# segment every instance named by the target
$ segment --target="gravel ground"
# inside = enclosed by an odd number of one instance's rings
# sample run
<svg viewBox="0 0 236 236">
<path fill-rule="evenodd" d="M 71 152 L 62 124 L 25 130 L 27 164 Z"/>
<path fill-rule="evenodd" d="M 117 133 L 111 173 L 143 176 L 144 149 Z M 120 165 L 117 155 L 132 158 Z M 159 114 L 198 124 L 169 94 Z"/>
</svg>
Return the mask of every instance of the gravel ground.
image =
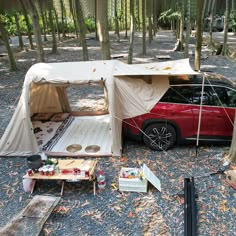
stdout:
<svg viewBox="0 0 236 236">
<path fill-rule="evenodd" d="M 184 225 L 184 209 L 183 200 L 179 194 L 183 194 L 183 181 L 185 177 L 202 175 L 220 169 L 224 162 L 223 157 L 229 146 L 218 145 L 214 146 L 200 146 L 197 157 L 194 145 L 180 146 L 166 152 L 153 152 L 141 144 L 125 141 L 122 158 L 100 158 L 97 170 L 101 169 L 105 171 L 107 183 L 106 189 L 98 192 L 96 196 L 93 195 L 92 185 L 90 182 L 66 183 L 63 197 L 58 206 L 48 219 L 40 235 L 66 236 L 78 235 L 183 235 Z M 196 182 L 198 218 L 198 235 L 236 235 L 235 215 L 236 211 L 235 191 L 226 184 L 222 175 L 217 175 L 209 177 L 196 178 Z M 21 157 L 0 157 L 0 164 L 0 229 L 31 201 L 32 196 L 24 192 L 22 186 L 22 177 L 27 169 L 26 159 Z M 35 63 L 35 51 L 16 53 L 17 63 L 20 70 L 16 72 L 8 72 L 7 57 L 0 57 L 0 137 L 1 137 L 13 113 L 20 95 L 25 73 L 31 65 Z M 161 194 L 149 183 L 148 193 L 134 193 L 128 192 L 121 194 L 111 187 L 112 182 L 118 184 L 118 175 L 122 166 L 139 167 L 144 162 L 156 175 L 162 183 L 162 190 Z M 183 53 L 173 51 L 175 40 L 174 32 L 159 32 L 152 44 L 147 47 L 147 56 L 141 57 L 141 37 L 136 36 L 135 53 L 134 63 L 157 61 L 157 55 L 170 55 L 172 59 L 183 58 Z M 236 71 L 236 63 L 222 56 L 211 56 L 210 51 L 204 48 L 202 64 L 202 70 L 212 70 L 233 79 Z M 76 40 L 71 39 L 60 44 L 59 55 L 50 55 L 50 47 L 46 50 L 48 62 L 81 60 L 81 50 Z M 36 188 L 33 194 L 45 194 L 60 195 L 60 185 L 46 181 L 37 182 Z M 126 61 L 127 57 L 128 40 L 122 39 L 119 44 L 113 39 L 111 44 L 113 55 L 125 54 L 121 60 Z M 88 42 L 91 61 L 100 58 L 99 53 L 98 43 L 91 38 Z M 85 96 L 85 106 L 89 106 L 88 101 Z M 82 98 L 85 94 L 79 94 Z M 193 56 L 190 61 L 193 62 Z"/>
</svg>

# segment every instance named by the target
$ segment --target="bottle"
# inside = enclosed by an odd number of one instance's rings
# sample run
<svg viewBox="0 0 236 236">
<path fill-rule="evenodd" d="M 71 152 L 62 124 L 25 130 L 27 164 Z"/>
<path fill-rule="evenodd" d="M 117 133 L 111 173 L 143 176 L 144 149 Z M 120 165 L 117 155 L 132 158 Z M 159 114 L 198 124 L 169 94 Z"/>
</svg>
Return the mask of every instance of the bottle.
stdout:
<svg viewBox="0 0 236 236">
<path fill-rule="evenodd" d="M 104 189 L 106 185 L 106 181 L 104 172 L 103 171 L 99 171 L 98 173 L 97 180 L 98 188 L 100 189 Z"/>
</svg>

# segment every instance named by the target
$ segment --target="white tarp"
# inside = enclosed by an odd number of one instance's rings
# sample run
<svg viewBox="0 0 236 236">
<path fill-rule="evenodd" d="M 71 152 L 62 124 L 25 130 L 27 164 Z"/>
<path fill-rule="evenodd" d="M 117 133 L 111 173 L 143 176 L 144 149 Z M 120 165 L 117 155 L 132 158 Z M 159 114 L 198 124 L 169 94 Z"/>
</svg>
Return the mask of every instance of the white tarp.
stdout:
<svg viewBox="0 0 236 236">
<path fill-rule="evenodd" d="M 122 119 L 137 116 L 149 112 L 167 90 L 169 85 L 168 76 L 173 75 L 180 75 L 197 74 L 190 67 L 188 59 L 182 60 L 144 64 L 128 65 L 119 61 L 114 60 L 108 61 L 66 62 L 58 63 L 41 63 L 33 65 L 29 70 L 26 75 L 21 96 L 14 114 L 0 141 L 0 155 L 17 156 L 33 155 L 39 152 L 39 148 L 34 135 L 31 120 L 31 113 L 42 112 L 70 112 L 70 108 L 66 97 L 62 88 L 70 84 L 82 84 L 94 82 L 98 83 L 102 82 L 106 88 L 108 99 L 108 109 L 111 117 L 110 122 L 112 142 L 112 154 L 115 156 L 121 156 L 121 145 Z M 151 77 L 151 85 L 142 79 L 142 75 Z"/>
</svg>

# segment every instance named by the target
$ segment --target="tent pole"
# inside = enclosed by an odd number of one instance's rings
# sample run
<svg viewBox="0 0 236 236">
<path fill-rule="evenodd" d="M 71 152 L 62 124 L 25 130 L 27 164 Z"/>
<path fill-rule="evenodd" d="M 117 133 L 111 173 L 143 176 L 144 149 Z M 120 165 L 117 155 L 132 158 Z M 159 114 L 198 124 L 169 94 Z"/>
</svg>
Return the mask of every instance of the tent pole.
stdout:
<svg viewBox="0 0 236 236">
<path fill-rule="evenodd" d="M 201 93 L 200 108 L 199 112 L 198 125 L 197 135 L 196 148 L 196 157 L 198 153 L 199 137 L 201 125 L 202 109 L 203 97 L 204 88 L 205 80 L 205 75 L 203 76 L 202 87 Z"/>
</svg>

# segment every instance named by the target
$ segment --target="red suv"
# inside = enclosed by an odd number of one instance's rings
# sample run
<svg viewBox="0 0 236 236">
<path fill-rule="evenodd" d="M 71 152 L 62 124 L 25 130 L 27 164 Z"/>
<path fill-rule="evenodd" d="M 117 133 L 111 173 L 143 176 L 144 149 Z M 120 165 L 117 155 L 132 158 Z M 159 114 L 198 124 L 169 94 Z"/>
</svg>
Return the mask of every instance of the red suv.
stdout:
<svg viewBox="0 0 236 236">
<path fill-rule="evenodd" d="M 189 76 L 189 80 L 179 77 L 170 77 L 170 86 L 168 90 L 158 103 L 152 109 L 149 113 L 123 120 L 123 131 L 124 135 L 144 142 L 149 147 L 154 150 L 166 150 L 185 140 L 196 140 L 198 136 L 200 141 L 230 141 L 232 137 L 236 103 L 236 89 L 234 83 L 221 76 L 213 74 L 205 74 L 205 81 L 203 87 L 203 75 Z M 202 99 L 202 107 L 200 105 Z"/>
</svg>

